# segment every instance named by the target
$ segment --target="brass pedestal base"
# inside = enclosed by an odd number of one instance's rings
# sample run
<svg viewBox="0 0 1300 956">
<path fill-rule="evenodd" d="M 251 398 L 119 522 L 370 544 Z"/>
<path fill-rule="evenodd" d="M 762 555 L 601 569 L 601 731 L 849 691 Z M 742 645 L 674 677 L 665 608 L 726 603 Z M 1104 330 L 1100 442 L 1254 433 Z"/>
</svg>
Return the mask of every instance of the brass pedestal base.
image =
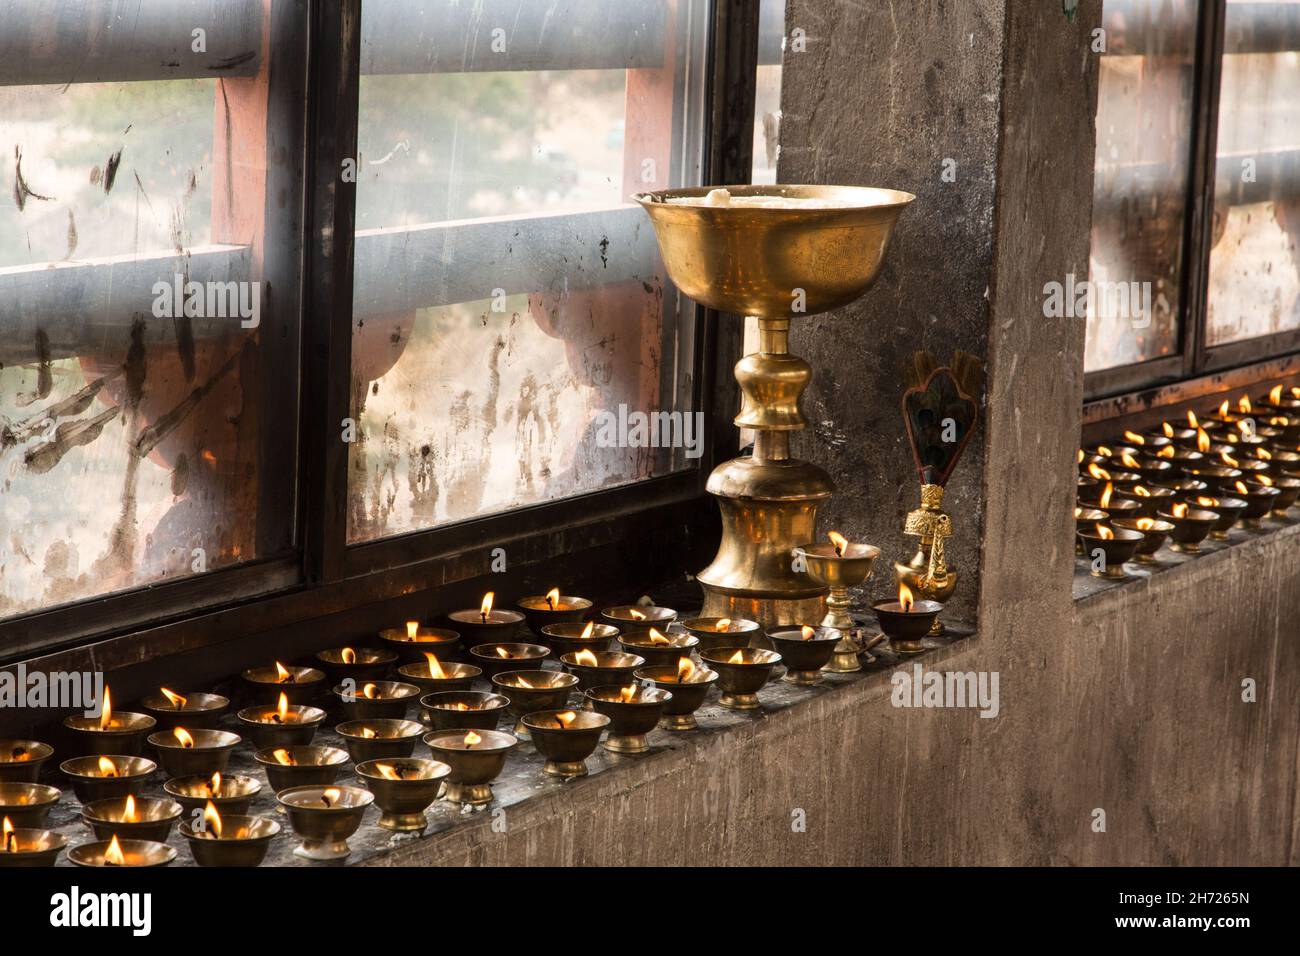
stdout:
<svg viewBox="0 0 1300 956">
<path fill-rule="evenodd" d="M 718 702 L 723 706 L 735 710 L 758 710 L 760 705 L 757 693 L 739 694 L 728 694 L 724 693 Z"/>
<path fill-rule="evenodd" d="M 781 678 L 782 682 L 788 683 L 799 686 L 811 686 L 822 682 L 821 671 L 816 670 L 812 671 L 801 671 L 787 670 L 786 674 Z"/>
<path fill-rule="evenodd" d="M 679 715 L 666 715 L 660 720 L 659 728 L 670 731 L 689 731 L 698 729 L 698 723 L 694 714 L 683 714 Z"/>
<path fill-rule="evenodd" d="M 650 748 L 645 734 L 627 735 L 615 735 L 611 734 L 606 740 L 604 744 L 605 749 L 615 753 L 624 754 L 638 754 L 647 752 Z"/>
<path fill-rule="evenodd" d="M 473 785 L 447 782 L 444 794 L 449 801 L 464 805 L 475 806 L 489 804 L 493 799 L 493 792 L 490 783 L 478 784 Z"/>
<path fill-rule="evenodd" d="M 589 771 L 584 761 L 552 761 L 548 760 L 544 766 L 543 772 L 548 775 L 567 779 L 586 776 Z"/>
<path fill-rule="evenodd" d="M 350 853 L 350 848 L 346 840 L 308 840 L 304 839 L 303 843 L 294 849 L 294 855 L 305 859 L 319 861 L 341 859 L 347 857 Z"/>
<path fill-rule="evenodd" d="M 827 673 L 852 673 L 862 670 L 862 665 L 859 659 L 859 649 L 856 643 L 846 635 L 837 644 L 830 662 L 822 669 Z M 870 660 L 874 660 L 873 656 Z"/>
<path fill-rule="evenodd" d="M 423 812 L 414 813 L 401 813 L 392 812 L 383 814 L 378 822 L 379 826 L 386 829 L 399 832 L 419 831 L 425 829 L 428 823 L 426 816 Z"/>
</svg>

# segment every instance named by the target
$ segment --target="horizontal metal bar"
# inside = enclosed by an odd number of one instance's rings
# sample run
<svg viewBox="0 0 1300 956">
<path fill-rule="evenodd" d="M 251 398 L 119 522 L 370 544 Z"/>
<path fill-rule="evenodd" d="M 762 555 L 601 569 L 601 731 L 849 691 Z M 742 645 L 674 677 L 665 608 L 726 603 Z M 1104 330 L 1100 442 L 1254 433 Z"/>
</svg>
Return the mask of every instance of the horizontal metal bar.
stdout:
<svg viewBox="0 0 1300 956">
<path fill-rule="evenodd" d="M 33 85 L 135 81 L 205 77 L 253 76 L 260 70 L 262 21 L 261 0 L 214 1 L 204 0 L 4 0 L 0 12 L 0 85 Z"/>
<path fill-rule="evenodd" d="M 1142 55 L 1191 57 L 1196 40 L 1196 19 L 1195 4 L 1188 4 L 1189 14 L 1180 22 L 1169 17 L 1170 5 L 1143 0 L 1105 0 L 1103 26 L 1106 32 L 1106 55 Z M 1287 3 L 1255 2 L 1228 5 L 1224 50 L 1225 54 L 1276 53 L 1300 50 L 1300 5 Z"/>
<path fill-rule="evenodd" d="M 372 75 L 553 70 L 655 68 L 664 65 L 667 0 L 486 0 L 420 3 L 386 0 L 366 6 L 362 20 L 361 73 Z M 261 65 L 262 0 L 114 0 L 3 0 L 0 11 L 0 86 L 111 82 L 256 75 Z M 202 29 L 204 50 L 197 52 L 195 30 Z"/>
<path fill-rule="evenodd" d="M 1216 159 L 1215 199 L 1217 203 L 1235 206 L 1300 197 L 1300 149 L 1279 149 L 1246 153 L 1220 154 Z M 1097 172 L 1098 187 L 1094 209 L 1121 213 L 1123 205 L 1135 199 L 1166 195 L 1184 195 L 1187 183 L 1175 180 L 1172 167 L 1166 163 L 1104 164 Z M 1244 178 L 1248 160 L 1252 175 Z"/>
<path fill-rule="evenodd" d="M 363 75 L 554 70 L 655 68 L 663 66 L 667 0 L 476 0 L 472 2 L 387 2 L 366 4 L 362 22 L 361 71 Z"/>
<path fill-rule="evenodd" d="M 154 286 L 159 280 L 170 282 L 179 274 L 194 282 L 247 280 L 250 273 L 250 248 L 245 246 L 220 244 L 193 248 L 183 255 L 172 252 L 145 256 L 123 255 L 86 260 L 0 268 L 0 364 L 9 365 L 77 356 L 102 346 L 114 352 L 124 350 L 127 343 L 122 331 L 130 328 L 136 315 L 145 318 L 145 345 L 163 341 L 174 335 L 171 320 L 153 318 Z M 192 319 L 195 339 L 218 332 L 227 333 L 238 318 Z M 43 332 L 48 343 L 48 354 L 36 348 L 38 332 Z"/>
<path fill-rule="evenodd" d="M 354 292 L 355 313 L 362 315 L 489 299 L 497 288 L 507 293 L 576 290 L 627 281 L 653 281 L 646 267 L 654 261 L 655 240 L 650 225 L 639 208 L 630 206 L 571 214 L 550 214 L 454 221 L 358 231 L 355 247 Z"/>
</svg>

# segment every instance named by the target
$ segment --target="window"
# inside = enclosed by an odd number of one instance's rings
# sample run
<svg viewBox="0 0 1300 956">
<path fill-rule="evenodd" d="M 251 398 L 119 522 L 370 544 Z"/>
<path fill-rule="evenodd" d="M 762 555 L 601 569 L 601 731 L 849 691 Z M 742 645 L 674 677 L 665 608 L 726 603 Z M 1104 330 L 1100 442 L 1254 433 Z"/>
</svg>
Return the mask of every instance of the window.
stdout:
<svg viewBox="0 0 1300 956">
<path fill-rule="evenodd" d="M 704 416 L 712 400 L 719 340 L 739 333 L 729 324 L 705 324 L 664 278 L 652 230 L 631 193 L 747 175 L 749 121 L 718 107 L 729 96 L 748 104 L 754 87 L 757 4 L 741 15 L 707 0 L 574 0 L 557 8 L 527 0 L 398 0 L 313 3 L 308 0 L 143 0 L 131 5 L 8 0 L 0 33 L 0 589 L 0 658 L 228 606 L 262 627 L 324 614 L 318 588 L 331 583 L 335 610 L 407 590 L 406 578 L 465 548 L 577 522 L 620 520 L 701 496 L 711 452 L 705 427 L 685 447 L 639 443 L 618 426 L 639 415 Z"/>
<path fill-rule="evenodd" d="M 1105 49 L 1100 66 L 1091 276 L 1094 294 L 1087 318 L 1086 379 L 1089 397 L 1112 395 L 1263 361 L 1300 349 L 1300 209 L 1300 2 L 1294 0 L 1104 0 Z"/>
</svg>

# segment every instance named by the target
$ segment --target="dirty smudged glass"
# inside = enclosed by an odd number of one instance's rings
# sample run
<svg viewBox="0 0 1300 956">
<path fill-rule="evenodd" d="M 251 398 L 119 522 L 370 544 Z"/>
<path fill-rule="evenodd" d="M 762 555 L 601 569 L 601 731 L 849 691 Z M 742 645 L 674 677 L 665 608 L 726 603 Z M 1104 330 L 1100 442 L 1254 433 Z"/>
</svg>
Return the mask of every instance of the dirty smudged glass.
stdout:
<svg viewBox="0 0 1300 956">
<path fill-rule="evenodd" d="M 1193 60 L 1199 4 L 1193 0 L 1103 0 L 1106 51 L 1100 57 L 1090 278 L 1091 283 L 1138 283 L 1137 290 L 1149 282 L 1151 315 L 1140 315 L 1117 294 L 1098 294 L 1087 322 L 1085 370 L 1092 371 L 1143 362 L 1179 351 L 1180 280 L 1192 129 Z"/>
<path fill-rule="evenodd" d="M 1226 9 L 1225 42 L 1219 111 L 1213 244 L 1210 261 L 1207 344 L 1213 346 L 1300 328 L 1300 109 L 1300 2 L 1242 2 L 1229 1 Z"/>
<path fill-rule="evenodd" d="M 121 5 L 7 1 L 0 41 L 0 618 L 290 552 L 294 545 L 300 202 L 303 2 L 232 2 L 219 9 L 191 0 L 139 3 L 126 30 Z"/>
<path fill-rule="evenodd" d="M 684 447 L 653 448 L 601 425 L 655 412 L 691 413 L 695 379 L 693 308 L 664 279 L 650 225 L 628 198 L 634 192 L 700 181 L 707 3 L 690 0 L 583 0 L 564 6 L 562 16 L 528 0 L 481 3 L 395 1 L 363 5 L 353 343 L 353 409 L 359 433 L 349 448 L 348 539 L 356 543 L 621 485 L 694 466 Z"/>
</svg>

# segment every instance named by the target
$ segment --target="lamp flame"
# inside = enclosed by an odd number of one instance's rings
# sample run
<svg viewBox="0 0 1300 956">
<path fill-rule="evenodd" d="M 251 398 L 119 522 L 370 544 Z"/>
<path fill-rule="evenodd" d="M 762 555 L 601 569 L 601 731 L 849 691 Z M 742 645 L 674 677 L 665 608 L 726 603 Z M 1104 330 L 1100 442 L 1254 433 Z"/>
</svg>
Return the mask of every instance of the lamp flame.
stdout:
<svg viewBox="0 0 1300 956">
<path fill-rule="evenodd" d="M 1130 452 L 1126 451 L 1121 454 L 1121 461 L 1125 467 L 1136 470 L 1140 467 L 1135 457 Z"/>
<path fill-rule="evenodd" d="M 1235 486 L 1238 492 L 1244 495 L 1249 495 L 1248 489 L 1244 482 L 1240 480 L 1235 482 Z"/>
<path fill-rule="evenodd" d="M 1097 533 L 1102 540 L 1111 540 L 1115 538 L 1114 532 L 1109 528 L 1099 523 L 1098 522 L 1095 526 Z"/>
<path fill-rule="evenodd" d="M 629 702 L 634 701 L 637 696 L 638 690 L 636 682 L 620 689 L 620 694 L 619 698 L 621 702 Z"/>
<path fill-rule="evenodd" d="M 506 659 L 510 659 L 512 654 L 504 647 L 499 645 L 495 647 L 495 652 L 499 658 Z"/>
<path fill-rule="evenodd" d="M 717 621 L 715 627 L 718 632 L 729 632 L 732 624 L 732 620 L 728 618 L 722 618 Z"/>
<path fill-rule="evenodd" d="M 341 789 L 332 787 L 324 790 L 321 796 L 322 803 L 328 808 L 332 806 L 341 798 L 342 794 Z"/>
<path fill-rule="evenodd" d="M 97 768 L 101 777 L 112 778 L 118 777 L 119 773 L 115 763 L 108 757 L 102 756 L 98 759 Z"/>
<path fill-rule="evenodd" d="M 636 608 L 629 608 L 629 616 L 632 620 L 639 621 L 647 620 L 647 615 L 643 612 Z"/>
<path fill-rule="evenodd" d="M 728 664 L 744 664 L 744 659 L 743 650 L 737 649 L 733 655 L 728 660 Z"/>
<path fill-rule="evenodd" d="M 1207 432 L 1203 428 L 1198 428 L 1196 439 L 1197 449 L 1203 453 L 1208 452 L 1211 446 L 1211 440 Z"/>
<path fill-rule="evenodd" d="M 296 760 L 288 750 L 283 748 L 277 748 L 272 755 L 278 764 L 285 766 L 294 766 L 297 764 Z"/>
<path fill-rule="evenodd" d="M 347 664 L 355 664 L 357 660 L 357 656 L 355 650 L 349 646 L 342 649 L 341 656 L 342 663 Z"/>
<path fill-rule="evenodd" d="M 276 683 L 290 683 L 294 682 L 294 676 L 278 659 L 275 663 L 276 673 Z"/>
<path fill-rule="evenodd" d="M 574 722 L 577 717 L 577 713 L 573 711 L 564 711 L 566 712 L 557 713 L 555 717 L 561 728 L 566 728 Z"/>
<path fill-rule="evenodd" d="M 134 823 L 139 821 L 134 795 L 128 794 L 124 805 L 123 822 Z"/>
<path fill-rule="evenodd" d="M 1175 503 L 1171 512 L 1174 517 L 1179 518 L 1185 517 L 1188 513 L 1189 507 L 1186 503 Z"/>
<path fill-rule="evenodd" d="M 17 853 L 17 841 L 14 827 L 9 816 L 4 816 L 2 825 L 4 846 L 3 847 L 4 852 Z"/>
<path fill-rule="evenodd" d="M 835 549 L 836 556 L 842 557 L 848 544 L 847 538 L 835 531 L 828 531 L 828 537 Z"/>
<path fill-rule="evenodd" d="M 689 656 L 683 656 L 678 660 L 677 675 L 677 680 L 679 683 L 686 682 L 692 677 L 695 671 L 695 666 Z"/>
<path fill-rule="evenodd" d="M 1198 505 L 1207 508 L 1214 508 L 1219 506 L 1219 501 L 1217 498 L 1205 496 L 1198 496 L 1195 500 Z"/>
<path fill-rule="evenodd" d="M 125 865 L 126 859 L 119 842 L 117 835 L 114 834 L 104 854 L 103 862 L 107 866 L 118 866 Z"/>
<path fill-rule="evenodd" d="M 1280 384 L 1273 387 L 1269 392 L 1269 399 L 1271 404 L 1276 405 L 1280 404 L 1283 390 L 1283 386 Z"/>
<path fill-rule="evenodd" d="M 1218 408 L 1218 414 L 1221 419 L 1226 419 L 1230 410 L 1230 403 L 1226 398 Z"/>
<path fill-rule="evenodd" d="M 1123 435 L 1126 440 L 1137 446 L 1142 446 L 1146 444 L 1146 439 L 1141 435 L 1131 430 L 1125 430 Z"/>
<path fill-rule="evenodd" d="M 1137 522 L 1138 529 L 1144 531 L 1149 531 L 1155 526 L 1155 520 L 1151 518 L 1140 518 Z"/>
<path fill-rule="evenodd" d="M 1142 485 L 1136 485 L 1133 490 L 1135 495 L 1142 497 L 1151 497 L 1151 492 Z"/>
<path fill-rule="evenodd" d="M 279 723 L 284 723 L 287 719 L 289 704 L 287 696 L 284 692 L 281 692 L 278 701 L 276 711 L 272 718 Z"/>
<path fill-rule="evenodd" d="M 367 682 L 362 689 L 362 696 L 369 700 L 373 700 L 377 698 L 378 694 L 378 689 L 376 684 Z"/>
<path fill-rule="evenodd" d="M 481 742 L 483 738 L 472 730 L 465 735 L 463 742 L 466 749 L 467 749 Z"/>
<path fill-rule="evenodd" d="M 1187 412 L 1187 420 L 1190 427 L 1197 430 L 1200 426 L 1195 412 L 1189 409 Z"/>
<path fill-rule="evenodd" d="M 1099 507 L 1104 510 L 1108 508 L 1114 491 L 1112 483 L 1107 481 L 1099 500 Z"/>
<path fill-rule="evenodd" d="M 898 599 L 904 613 L 911 613 L 915 602 L 915 598 L 913 593 L 906 583 L 900 581 L 898 592 Z"/>
<path fill-rule="evenodd" d="M 402 778 L 400 773 L 390 765 L 381 763 L 375 765 L 375 769 L 384 779 L 391 780 L 401 780 Z"/>
<path fill-rule="evenodd" d="M 1250 414 L 1253 410 L 1253 405 L 1251 400 L 1248 395 L 1244 394 L 1238 399 L 1238 410 L 1244 414 Z"/>
<path fill-rule="evenodd" d="M 585 625 L 580 635 L 580 639 L 585 640 L 591 639 L 594 633 L 595 621 L 588 621 Z"/>
<path fill-rule="evenodd" d="M 194 746 L 194 740 L 191 734 L 183 727 L 178 726 L 173 729 L 173 735 L 183 749 L 192 749 Z"/>
<path fill-rule="evenodd" d="M 1273 479 L 1266 475 L 1259 475 L 1256 480 L 1262 485 L 1266 487 L 1272 487 L 1274 484 Z"/>
<path fill-rule="evenodd" d="M 807 625 L 803 625 L 801 628 L 801 636 L 804 641 L 812 640 L 816 635 L 816 629 Z"/>
<path fill-rule="evenodd" d="M 1173 445 L 1168 445 L 1161 449 L 1156 453 L 1157 457 L 1165 459 L 1172 458 L 1174 457 L 1176 453 Z"/>
<path fill-rule="evenodd" d="M 160 688 L 161 693 L 172 705 L 176 709 L 181 709 L 185 707 L 187 703 L 187 698 L 171 691 L 165 687 Z"/>
<path fill-rule="evenodd" d="M 209 796 L 220 796 L 223 783 L 223 778 L 221 772 L 215 772 L 207 783 L 207 788 Z"/>
<path fill-rule="evenodd" d="M 1273 456 L 1267 449 L 1259 448 L 1256 452 L 1256 457 L 1261 460 L 1267 461 L 1272 460 Z"/>
<path fill-rule="evenodd" d="M 1097 454 L 1108 459 L 1113 456 L 1113 451 L 1109 446 L 1103 445 L 1099 445 L 1097 448 Z"/>
<path fill-rule="evenodd" d="M 548 591 L 546 595 L 546 599 L 549 609 L 554 611 L 559 603 L 560 593 L 558 586 Z"/>
<path fill-rule="evenodd" d="M 1221 453 L 1221 460 L 1226 464 L 1235 468 L 1239 466 L 1239 462 L 1230 456 L 1226 450 Z"/>
<path fill-rule="evenodd" d="M 495 596 L 493 591 L 489 591 L 483 596 L 480 607 L 480 615 L 481 619 L 485 624 L 492 611 Z"/>
<path fill-rule="evenodd" d="M 418 621 L 410 620 L 405 623 L 407 636 L 407 640 L 416 640 L 418 636 L 420 625 Z"/>
<path fill-rule="evenodd" d="M 578 651 L 574 656 L 575 663 L 582 666 L 597 666 L 598 660 L 593 652 L 585 648 Z"/>
<path fill-rule="evenodd" d="M 103 703 L 101 713 L 99 719 L 99 727 L 102 731 L 106 729 L 111 725 L 112 717 L 112 706 L 110 689 L 106 686 L 104 692 Z"/>
<path fill-rule="evenodd" d="M 1167 421 L 1162 421 L 1162 429 L 1166 437 L 1172 438 L 1174 434 L 1174 430 L 1171 424 Z"/>
<path fill-rule="evenodd" d="M 435 679 L 446 679 L 448 676 L 435 654 L 428 652 L 424 652 L 426 659 L 430 678 Z"/>
<path fill-rule="evenodd" d="M 1111 476 L 1110 473 L 1093 462 L 1089 464 L 1088 471 L 1091 476 L 1099 480 L 1110 480 Z"/>
<path fill-rule="evenodd" d="M 661 633 L 656 628 L 652 627 L 649 630 L 649 639 L 651 644 L 658 645 L 667 645 L 671 643 L 670 640 Z"/>
</svg>

